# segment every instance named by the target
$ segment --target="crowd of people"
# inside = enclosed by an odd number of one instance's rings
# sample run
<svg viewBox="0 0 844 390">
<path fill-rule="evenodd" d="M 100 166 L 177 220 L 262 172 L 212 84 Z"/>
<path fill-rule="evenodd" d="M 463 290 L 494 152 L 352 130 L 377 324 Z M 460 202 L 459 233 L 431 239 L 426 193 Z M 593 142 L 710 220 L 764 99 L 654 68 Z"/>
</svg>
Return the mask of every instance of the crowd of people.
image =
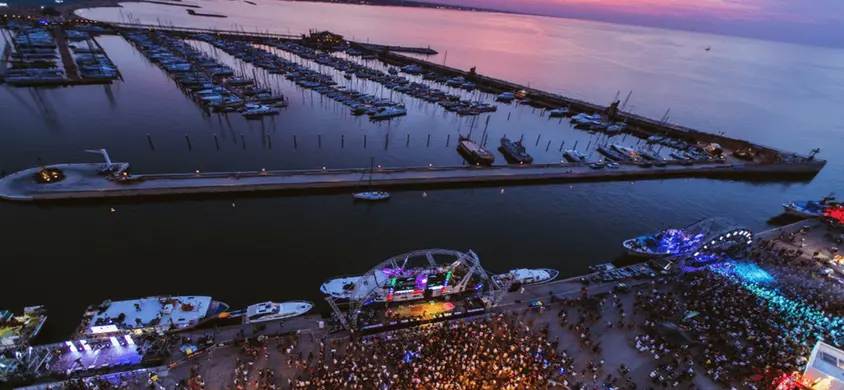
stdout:
<svg viewBox="0 0 844 390">
<path fill-rule="evenodd" d="M 770 241 L 760 241 L 747 256 L 746 266 L 722 261 L 648 282 L 630 293 L 628 287 L 597 295 L 583 287 L 579 295 L 513 311 L 383 332 L 368 336 L 351 335 L 350 340 L 312 337 L 309 343 L 301 341 L 298 335 L 277 338 L 277 346 L 270 349 L 266 338 L 243 345 L 241 358 L 237 362 L 233 383 L 225 390 L 332 389 L 615 389 L 695 389 L 703 374 L 726 388 L 761 390 L 771 383 L 772 378 L 801 369 L 818 339 L 840 347 L 844 340 L 844 287 L 817 273 L 822 266 L 807 260 L 799 247 L 785 248 Z M 625 364 L 605 363 L 602 343 L 609 332 L 620 333 L 638 359 L 623 362 L 643 369 L 633 373 Z M 384 315 L 372 309 L 361 316 L 364 323 Z M 253 363 L 266 358 L 266 368 L 252 370 Z M 281 364 L 269 365 L 271 354 L 279 353 Z M 538 313 L 550 310 L 558 314 L 549 316 Z M 608 345 L 615 351 L 624 346 Z M 567 340 L 561 349 L 561 337 Z"/>
<path fill-rule="evenodd" d="M 822 265 L 802 259 L 800 249 L 784 248 L 774 242 L 759 242 L 750 257 L 765 268 L 728 262 L 681 274 L 678 278 L 678 289 L 663 291 L 656 289 L 637 295 L 636 309 L 645 315 L 645 333 L 636 337 L 636 348 L 658 360 L 668 355 L 674 357 L 670 365 L 674 369 L 692 356 L 696 357 L 698 366 L 709 376 L 726 387 L 737 386 L 753 389 L 765 388 L 773 378 L 784 373 L 800 371 L 816 342 L 821 340 L 841 348 L 844 343 L 844 286 L 816 272 Z M 688 330 L 690 339 L 685 343 L 680 335 L 668 341 L 664 332 L 659 332 L 659 325 L 669 321 L 679 322 L 680 329 Z M 667 386 L 674 383 L 664 375 L 652 373 L 659 383 Z M 677 348 L 687 345 L 693 346 L 678 353 Z"/>
</svg>

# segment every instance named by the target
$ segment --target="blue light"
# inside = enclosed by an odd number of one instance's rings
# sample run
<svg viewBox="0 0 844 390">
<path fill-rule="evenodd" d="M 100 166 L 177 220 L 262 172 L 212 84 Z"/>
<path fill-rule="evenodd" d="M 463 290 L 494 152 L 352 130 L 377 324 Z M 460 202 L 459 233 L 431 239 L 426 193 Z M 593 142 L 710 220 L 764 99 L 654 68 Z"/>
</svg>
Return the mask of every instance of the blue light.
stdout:
<svg viewBox="0 0 844 390">
<path fill-rule="evenodd" d="M 776 280 L 770 274 L 755 264 L 751 263 L 738 263 L 730 261 L 710 266 L 710 270 L 731 278 L 735 278 L 739 279 L 738 281 L 749 283 L 766 284 L 774 282 Z"/>
</svg>

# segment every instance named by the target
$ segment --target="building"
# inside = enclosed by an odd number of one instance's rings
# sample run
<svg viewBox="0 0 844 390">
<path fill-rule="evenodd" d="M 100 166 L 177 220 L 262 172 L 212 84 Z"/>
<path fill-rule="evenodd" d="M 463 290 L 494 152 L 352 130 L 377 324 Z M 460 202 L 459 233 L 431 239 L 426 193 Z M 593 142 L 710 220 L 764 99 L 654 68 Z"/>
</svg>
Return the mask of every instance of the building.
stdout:
<svg viewBox="0 0 844 390">
<path fill-rule="evenodd" d="M 342 35 L 332 33 L 328 31 L 311 31 L 307 37 L 303 37 L 303 41 L 306 45 L 313 46 L 320 48 L 331 48 L 345 45 L 346 41 Z"/>
<path fill-rule="evenodd" d="M 812 352 L 803 375 L 806 380 L 812 384 L 810 388 L 818 390 L 844 390 L 844 351 L 823 342 L 818 342 Z"/>
</svg>

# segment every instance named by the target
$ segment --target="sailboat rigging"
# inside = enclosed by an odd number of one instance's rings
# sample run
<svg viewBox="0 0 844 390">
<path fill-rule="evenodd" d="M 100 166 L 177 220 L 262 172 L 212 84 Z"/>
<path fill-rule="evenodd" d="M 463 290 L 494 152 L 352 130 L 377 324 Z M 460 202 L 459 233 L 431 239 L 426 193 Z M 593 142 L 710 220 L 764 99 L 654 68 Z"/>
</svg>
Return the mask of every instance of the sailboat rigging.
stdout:
<svg viewBox="0 0 844 390">
<path fill-rule="evenodd" d="M 367 191 L 363 192 L 354 193 L 353 196 L 356 199 L 360 200 L 373 201 L 386 200 L 390 197 L 389 193 L 381 191 L 372 191 L 372 178 L 374 171 L 374 157 L 371 158 L 368 185 Z"/>
</svg>

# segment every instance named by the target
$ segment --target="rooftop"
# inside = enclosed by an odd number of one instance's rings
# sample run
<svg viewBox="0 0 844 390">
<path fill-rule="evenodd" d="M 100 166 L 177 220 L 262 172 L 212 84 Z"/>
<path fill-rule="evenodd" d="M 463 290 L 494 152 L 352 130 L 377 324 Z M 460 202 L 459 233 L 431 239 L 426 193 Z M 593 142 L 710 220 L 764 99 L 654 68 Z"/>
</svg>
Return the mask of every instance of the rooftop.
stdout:
<svg viewBox="0 0 844 390">
<path fill-rule="evenodd" d="M 205 296 L 182 296 L 168 297 L 163 296 L 159 297 L 149 297 L 135 300 L 117 301 L 107 301 L 98 307 L 98 311 L 91 319 L 85 332 L 94 334 L 110 332 L 121 330 L 162 326 L 168 327 L 172 324 L 178 327 L 182 327 L 194 324 L 206 316 L 211 305 L 211 297 Z"/>
</svg>

